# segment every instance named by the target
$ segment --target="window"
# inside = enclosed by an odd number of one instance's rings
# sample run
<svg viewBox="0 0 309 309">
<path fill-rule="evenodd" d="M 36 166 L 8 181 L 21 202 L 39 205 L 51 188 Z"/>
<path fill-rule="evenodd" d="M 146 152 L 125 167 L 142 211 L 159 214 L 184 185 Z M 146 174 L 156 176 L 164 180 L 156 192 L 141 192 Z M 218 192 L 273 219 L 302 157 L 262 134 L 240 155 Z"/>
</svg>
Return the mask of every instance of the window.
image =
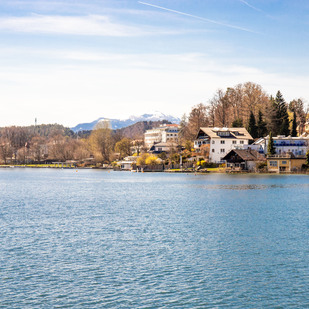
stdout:
<svg viewBox="0 0 309 309">
<path fill-rule="evenodd" d="M 272 167 L 277 167 L 277 161 L 269 161 L 269 165 Z"/>
<path fill-rule="evenodd" d="M 232 141 L 232 144 L 236 144 L 238 142 L 236 141 Z"/>
<path fill-rule="evenodd" d="M 225 149 L 220 149 L 220 153 L 225 153 Z"/>
<path fill-rule="evenodd" d="M 287 163 L 287 161 L 282 161 L 282 163 L 281 161 L 282 165 L 286 165 Z"/>
<path fill-rule="evenodd" d="M 240 144 L 244 144 L 244 141 L 242 140 L 241 139 Z"/>
<path fill-rule="evenodd" d="M 212 140 L 212 144 L 215 144 L 215 140 Z"/>
<path fill-rule="evenodd" d="M 215 151 L 215 149 L 212 149 L 213 154 Z"/>
<path fill-rule="evenodd" d="M 225 144 L 225 141 L 223 140 L 220 141 L 221 144 Z"/>
<path fill-rule="evenodd" d="M 221 136 L 230 136 L 230 132 L 228 131 L 222 131 L 224 132 L 220 131 L 216 133 L 218 134 L 216 135 Z"/>
</svg>

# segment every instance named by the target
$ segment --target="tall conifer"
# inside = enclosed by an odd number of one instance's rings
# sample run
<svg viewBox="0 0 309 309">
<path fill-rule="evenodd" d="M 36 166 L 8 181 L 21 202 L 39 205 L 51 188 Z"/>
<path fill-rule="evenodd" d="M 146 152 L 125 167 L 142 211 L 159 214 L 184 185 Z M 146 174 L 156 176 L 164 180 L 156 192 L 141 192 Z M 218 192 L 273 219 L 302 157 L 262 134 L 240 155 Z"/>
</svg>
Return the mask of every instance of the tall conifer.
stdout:
<svg viewBox="0 0 309 309">
<path fill-rule="evenodd" d="M 257 138 L 258 137 L 257 130 L 256 122 L 255 117 L 252 111 L 251 110 L 250 115 L 248 127 L 248 131 L 250 135 L 254 138 Z"/>
<path fill-rule="evenodd" d="M 272 133 L 270 131 L 269 135 L 269 139 L 267 149 L 267 155 L 274 155 L 276 153 L 274 145 L 274 142 L 272 137 Z"/>
<path fill-rule="evenodd" d="M 296 137 L 297 135 L 297 123 L 296 116 L 296 112 L 294 111 L 293 115 L 293 119 L 292 126 L 291 135 L 292 137 Z"/>
<path fill-rule="evenodd" d="M 258 115 L 257 129 L 257 133 L 258 137 L 263 137 L 267 134 L 267 130 L 266 123 L 263 119 L 263 114 L 260 109 Z"/>
<path fill-rule="evenodd" d="M 276 95 L 275 101 L 276 109 L 276 116 L 277 130 L 278 130 L 277 134 L 288 136 L 290 134 L 289 125 L 289 118 L 287 110 L 287 105 L 280 91 L 278 91 Z"/>
</svg>

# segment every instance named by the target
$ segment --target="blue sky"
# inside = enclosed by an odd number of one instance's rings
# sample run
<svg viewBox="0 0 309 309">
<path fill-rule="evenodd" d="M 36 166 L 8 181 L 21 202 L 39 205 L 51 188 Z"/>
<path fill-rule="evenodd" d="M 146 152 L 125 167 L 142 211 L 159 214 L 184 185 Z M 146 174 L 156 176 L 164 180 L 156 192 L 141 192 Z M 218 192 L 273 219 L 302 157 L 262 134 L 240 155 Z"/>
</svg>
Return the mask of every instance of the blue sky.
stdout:
<svg viewBox="0 0 309 309">
<path fill-rule="evenodd" d="M 89 0 L 38 0 L 27 1 L 1 0 L 0 5 L 0 126 L 11 125 L 31 125 L 37 117 L 39 123 L 60 123 L 67 126 L 94 120 L 100 117 L 123 118 L 156 110 L 177 116 L 188 113 L 193 105 L 208 102 L 219 88 L 223 89 L 249 81 L 260 84 L 267 93 L 274 94 L 280 89 L 287 102 L 297 97 L 309 101 L 309 61 L 307 56 L 309 48 L 309 2 L 300 0 L 176 0 L 146 0 L 142 1 L 124 0 L 101 1 Z"/>
</svg>

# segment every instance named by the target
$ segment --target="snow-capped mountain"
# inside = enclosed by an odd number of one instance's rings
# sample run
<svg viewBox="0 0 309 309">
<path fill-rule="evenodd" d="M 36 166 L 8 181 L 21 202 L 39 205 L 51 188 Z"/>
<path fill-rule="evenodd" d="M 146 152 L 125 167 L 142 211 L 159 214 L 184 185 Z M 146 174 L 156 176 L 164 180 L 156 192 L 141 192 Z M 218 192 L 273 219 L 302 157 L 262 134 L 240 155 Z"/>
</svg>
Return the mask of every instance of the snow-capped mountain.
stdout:
<svg viewBox="0 0 309 309">
<path fill-rule="evenodd" d="M 160 112 L 156 112 L 149 114 L 145 114 L 138 116 L 131 116 L 127 119 L 122 120 L 120 119 L 111 119 L 103 117 L 100 118 L 92 122 L 88 123 L 83 123 L 79 124 L 72 128 L 71 129 L 75 132 L 86 130 L 92 130 L 96 125 L 98 123 L 105 120 L 108 120 L 110 124 L 112 129 L 117 130 L 115 129 L 120 129 L 136 123 L 142 121 L 159 121 L 166 120 L 171 122 L 172 123 L 179 123 L 180 119 L 176 117 L 174 117 L 170 115 L 166 115 Z"/>
</svg>

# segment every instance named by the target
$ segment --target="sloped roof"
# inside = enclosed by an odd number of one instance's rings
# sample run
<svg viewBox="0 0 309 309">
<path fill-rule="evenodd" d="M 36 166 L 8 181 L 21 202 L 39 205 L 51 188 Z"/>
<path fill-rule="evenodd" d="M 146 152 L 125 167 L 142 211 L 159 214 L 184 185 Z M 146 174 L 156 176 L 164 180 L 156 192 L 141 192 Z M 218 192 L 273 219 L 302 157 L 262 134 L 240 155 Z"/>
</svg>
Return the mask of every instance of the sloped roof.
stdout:
<svg viewBox="0 0 309 309">
<path fill-rule="evenodd" d="M 175 147 L 180 146 L 176 143 L 170 142 L 162 142 L 154 144 L 155 147 Z"/>
<path fill-rule="evenodd" d="M 242 139 L 246 139 L 250 140 L 253 139 L 252 137 L 245 128 L 241 127 L 237 128 L 221 128 L 205 127 L 201 127 L 200 130 L 201 130 L 211 138 L 219 139 L 224 138 L 228 138 L 225 136 L 220 136 L 219 137 L 218 132 L 230 132 L 231 135 L 230 138 Z"/>
<path fill-rule="evenodd" d="M 265 155 L 261 154 L 255 150 L 249 149 L 232 149 L 224 158 L 223 156 L 222 160 L 228 160 L 233 154 L 234 153 L 238 155 L 239 157 L 245 161 L 266 161 Z"/>
</svg>

